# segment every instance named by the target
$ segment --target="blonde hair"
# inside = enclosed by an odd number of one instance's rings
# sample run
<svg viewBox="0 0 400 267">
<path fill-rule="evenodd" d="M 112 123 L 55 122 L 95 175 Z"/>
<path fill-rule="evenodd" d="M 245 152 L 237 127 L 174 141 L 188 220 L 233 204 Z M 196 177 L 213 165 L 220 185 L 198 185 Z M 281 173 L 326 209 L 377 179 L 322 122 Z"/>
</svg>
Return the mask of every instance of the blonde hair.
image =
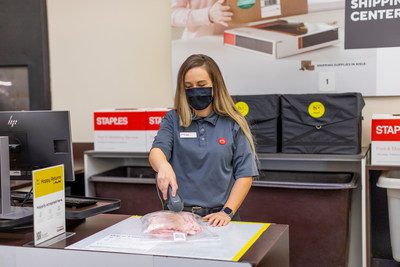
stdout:
<svg viewBox="0 0 400 267">
<path fill-rule="evenodd" d="M 215 113 L 219 115 L 231 117 L 240 127 L 249 141 L 254 154 L 255 152 L 255 148 L 250 129 L 246 120 L 237 108 L 228 92 L 219 67 L 213 59 L 205 55 L 199 54 L 195 54 L 187 58 L 180 68 L 178 74 L 174 105 L 180 119 L 180 125 L 183 127 L 188 127 L 191 123 L 193 113 L 187 101 L 184 82 L 186 72 L 195 67 L 205 67 L 212 82 L 213 90 L 213 97 L 212 108 Z"/>
</svg>

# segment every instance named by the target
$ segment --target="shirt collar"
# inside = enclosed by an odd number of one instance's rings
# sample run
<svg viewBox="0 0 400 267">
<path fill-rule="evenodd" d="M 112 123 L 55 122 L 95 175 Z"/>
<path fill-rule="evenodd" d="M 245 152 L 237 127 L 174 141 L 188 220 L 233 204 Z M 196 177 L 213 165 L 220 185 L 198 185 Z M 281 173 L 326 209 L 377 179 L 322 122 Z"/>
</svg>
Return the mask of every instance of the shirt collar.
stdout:
<svg viewBox="0 0 400 267">
<path fill-rule="evenodd" d="M 219 116 L 213 111 L 206 117 L 202 117 L 194 116 L 192 120 L 194 121 L 199 120 L 203 120 L 208 122 L 214 125 L 215 127 L 218 118 Z"/>
</svg>

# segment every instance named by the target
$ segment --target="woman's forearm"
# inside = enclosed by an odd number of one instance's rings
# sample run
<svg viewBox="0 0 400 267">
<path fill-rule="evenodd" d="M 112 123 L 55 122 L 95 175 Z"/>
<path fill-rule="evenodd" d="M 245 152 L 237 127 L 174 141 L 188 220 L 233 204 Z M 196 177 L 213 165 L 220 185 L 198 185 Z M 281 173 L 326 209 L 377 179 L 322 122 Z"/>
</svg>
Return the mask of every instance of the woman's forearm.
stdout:
<svg viewBox="0 0 400 267">
<path fill-rule="evenodd" d="M 237 179 L 234 185 L 227 201 L 225 204 L 225 206 L 229 207 L 235 214 L 237 210 L 238 210 L 248 193 L 251 187 L 252 183 L 252 177 L 244 177 Z"/>
<path fill-rule="evenodd" d="M 163 153 L 161 149 L 157 148 L 152 148 L 149 155 L 149 160 L 150 164 L 154 170 L 155 171 L 158 173 L 160 168 L 161 164 L 165 164 L 167 161 L 165 154 Z"/>
<path fill-rule="evenodd" d="M 175 196 L 177 191 L 178 187 L 176 180 L 175 172 L 174 172 L 172 167 L 167 160 L 166 156 L 161 149 L 157 148 L 153 148 L 150 152 L 149 157 L 149 162 L 152 167 L 157 173 L 157 184 L 163 196 L 163 199 L 166 200 L 167 198 L 168 187 L 171 186 L 172 191 L 172 195 Z"/>
</svg>

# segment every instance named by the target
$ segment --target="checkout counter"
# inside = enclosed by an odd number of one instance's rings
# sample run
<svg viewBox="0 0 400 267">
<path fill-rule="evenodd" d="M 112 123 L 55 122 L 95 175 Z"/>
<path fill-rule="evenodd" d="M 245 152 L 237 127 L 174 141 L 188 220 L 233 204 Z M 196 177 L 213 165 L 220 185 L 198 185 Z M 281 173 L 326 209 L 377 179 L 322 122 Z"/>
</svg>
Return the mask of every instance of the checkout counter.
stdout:
<svg viewBox="0 0 400 267">
<path fill-rule="evenodd" d="M 170 256 L 164 253 L 160 255 L 156 253 L 131 253 L 127 251 L 115 251 L 115 247 L 111 248 L 101 248 L 88 250 L 86 245 L 79 246 L 80 242 L 84 244 L 104 233 L 123 235 L 130 229 L 126 227 L 126 221 L 135 218 L 129 215 L 111 214 L 101 214 L 81 220 L 67 220 L 67 233 L 72 231 L 73 235 L 45 247 L 39 246 L 33 247 L 29 245 L 33 239 L 32 228 L 12 230 L 0 233 L 0 266 L 15 266 L 19 267 L 32 266 L 82 266 L 82 264 L 94 266 L 136 266 L 209 266 L 280 266 L 285 267 L 289 266 L 289 237 L 287 225 L 270 224 L 259 236 L 254 235 L 243 248 L 245 252 L 237 258 L 230 260 L 224 260 L 212 258 L 201 258 L 191 257 L 190 244 L 188 247 L 186 256 Z M 125 222 L 125 226 L 120 224 Z M 215 249 L 210 246 L 210 250 Z M 225 230 L 221 228 L 217 230 Z M 229 236 L 229 232 L 225 236 Z"/>
</svg>

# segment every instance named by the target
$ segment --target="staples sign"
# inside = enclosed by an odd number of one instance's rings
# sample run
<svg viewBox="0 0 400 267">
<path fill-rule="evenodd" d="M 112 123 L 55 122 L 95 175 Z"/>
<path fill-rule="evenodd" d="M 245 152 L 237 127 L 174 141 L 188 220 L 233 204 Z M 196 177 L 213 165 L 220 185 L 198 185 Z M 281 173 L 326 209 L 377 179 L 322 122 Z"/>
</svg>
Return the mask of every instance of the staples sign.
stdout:
<svg viewBox="0 0 400 267">
<path fill-rule="evenodd" d="M 400 141 L 400 120 L 396 119 L 376 119 L 372 120 L 372 127 L 371 140 L 374 141 Z"/>
<path fill-rule="evenodd" d="M 96 124 L 99 125 L 128 125 L 128 117 L 97 117 L 96 120 Z"/>
<path fill-rule="evenodd" d="M 149 124 L 152 125 L 159 125 L 161 123 L 162 117 L 149 117 Z"/>
<path fill-rule="evenodd" d="M 97 131 L 108 131 L 131 130 L 145 130 L 145 112 L 95 112 L 94 117 L 94 123 L 95 121 L 94 129 Z"/>
<path fill-rule="evenodd" d="M 167 111 L 148 111 L 147 114 L 147 130 L 151 130 L 158 131 L 162 120 Z"/>
</svg>

